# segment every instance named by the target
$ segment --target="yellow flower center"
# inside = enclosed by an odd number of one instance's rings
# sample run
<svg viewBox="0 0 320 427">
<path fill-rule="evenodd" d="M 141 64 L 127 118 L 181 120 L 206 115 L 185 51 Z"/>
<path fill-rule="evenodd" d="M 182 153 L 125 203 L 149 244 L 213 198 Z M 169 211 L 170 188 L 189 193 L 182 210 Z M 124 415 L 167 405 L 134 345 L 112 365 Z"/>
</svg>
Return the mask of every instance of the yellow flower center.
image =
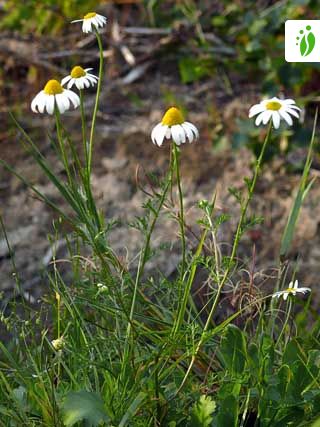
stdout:
<svg viewBox="0 0 320 427">
<path fill-rule="evenodd" d="M 267 110 L 277 111 L 282 107 L 281 103 L 280 103 L 276 101 L 270 101 L 266 103 L 266 106 Z"/>
<path fill-rule="evenodd" d="M 172 126 L 176 125 L 181 124 L 184 122 L 184 118 L 181 111 L 179 109 L 175 107 L 172 107 L 167 110 L 162 119 L 162 123 L 163 125 Z"/>
<path fill-rule="evenodd" d="M 285 291 L 288 293 L 291 293 L 296 290 L 293 288 L 287 288 Z"/>
<path fill-rule="evenodd" d="M 49 80 L 45 86 L 44 89 L 45 94 L 50 95 L 54 95 L 59 94 L 63 92 L 63 89 L 60 83 L 56 80 Z"/>
<path fill-rule="evenodd" d="M 71 71 L 71 77 L 73 78 L 77 78 L 84 77 L 86 74 L 85 70 L 80 66 L 75 66 Z"/>
<path fill-rule="evenodd" d="M 95 12 L 92 12 L 88 13 L 85 15 L 83 19 L 90 19 L 96 16 L 96 13 Z"/>
</svg>

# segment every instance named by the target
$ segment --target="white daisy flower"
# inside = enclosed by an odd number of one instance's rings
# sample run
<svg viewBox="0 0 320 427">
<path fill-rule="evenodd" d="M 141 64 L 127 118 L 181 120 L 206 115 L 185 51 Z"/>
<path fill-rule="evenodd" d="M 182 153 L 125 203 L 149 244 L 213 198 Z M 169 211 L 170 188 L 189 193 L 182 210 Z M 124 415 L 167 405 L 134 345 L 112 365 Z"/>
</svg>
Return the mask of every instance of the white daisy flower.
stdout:
<svg viewBox="0 0 320 427">
<path fill-rule="evenodd" d="M 78 107 L 80 103 L 80 99 L 78 95 L 72 91 L 67 89 L 64 89 L 61 85 L 57 80 L 49 80 L 42 91 L 39 92 L 32 101 L 31 106 L 32 111 L 36 113 L 44 113 L 46 109 L 48 114 L 53 114 L 56 107 L 61 114 L 70 109 L 72 103 L 74 108 Z"/>
<path fill-rule="evenodd" d="M 194 140 L 199 138 L 199 133 L 196 127 L 191 123 L 185 121 L 183 116 L 180 110 L 176 107 L 172 107 L 167 110 L 162 119 L 162 121 L 153 128 L 151 135 L 152 142 L 160 147 L 163 143 L 165 137 L 168 139 L 172 138 L 173 141 L 178 145 L 184 143 L 188 140 L 190 144 Z"/>
<path fill-rule="evenodd" d="M 106 24 L 107 18 L 94 12 L 91 12 L 86 14 L 83 18 L 83 19 L 71 21 L 71 23 L 80 22 L 82 22 L 82 31 L 85 33 L 94 32 L 95 29 L 101 28 Z"/>
<path fill-rule="evenodd" d="M 256 126 L 259 126 L 262 122 L 265 126 L 271 119 L 273 121 L 273 125 L 275 129 L 279 128 L 281 119 L 285 120 L 290 127 L 293 123 L 292 116 L 299 118 L 299 113 L 301 110 L 296 104 L 294 100 L 290 99 L 280 99 L 276 97 L 272 97 L 274 98 L 264 100 L 257 104 L 252 106 L 249 111 L 249 119 L 257 115 L 255 122 Z"/>
<path fill-rule="evenodd" d="M 308 292 L 311 292 L 311 289 L 307 287 L 301 287 L 299 288 L 298 284 L 298 280 L 295 280 L 294 285 L 292 281 L 289 283 L 289 287 L 286 289 L 282 291 L 277 292 L 271 296 L 273 297 L 271 298 L 279 298 L 282 296 L 284 300 L 286 300 L 290 294 L 291 295 L 295 296 L 297 293 L 301 293 L 304 294 Z"/>
<path fill-rule="evenodd" d="M 72 68 L 70 75 L 67 76 L 62 79 L 61 84 L 62 86 L 68 83 L 66 88 L 70 89 L 74 85 L 80 90 L 86 88 L 84 87 L 89 88 L 90 86 L 94 86 L 97 82 L 99 77 L 87 72 L 92 70 L 92 68 L 88 68 L 84 69 L 80 66 L 79 67 L 78 65 Z"/>
</svg>

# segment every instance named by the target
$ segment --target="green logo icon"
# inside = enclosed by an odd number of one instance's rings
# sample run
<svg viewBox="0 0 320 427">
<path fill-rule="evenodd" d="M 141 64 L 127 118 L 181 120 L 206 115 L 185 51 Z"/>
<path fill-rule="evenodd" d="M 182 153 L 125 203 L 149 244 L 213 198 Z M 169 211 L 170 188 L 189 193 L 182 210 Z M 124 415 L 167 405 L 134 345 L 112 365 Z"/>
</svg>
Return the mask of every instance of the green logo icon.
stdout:
<svg viewBox="0 0 320 427">
<path fill-rule="evenodd" d="M 300 50 L 301 56 L 305 57 L 310 54 L 313 50 L 315 46 L 315 37 L 312 31 L 311 32 L 311 27 L 312 26 L 308 25 L 306 27 L 306 31 L 302 30 L 299 31 L 300 36 L 297 36 L 296 39 L 297 40 L 296 45 L 300 45 Z"/>
</svg>

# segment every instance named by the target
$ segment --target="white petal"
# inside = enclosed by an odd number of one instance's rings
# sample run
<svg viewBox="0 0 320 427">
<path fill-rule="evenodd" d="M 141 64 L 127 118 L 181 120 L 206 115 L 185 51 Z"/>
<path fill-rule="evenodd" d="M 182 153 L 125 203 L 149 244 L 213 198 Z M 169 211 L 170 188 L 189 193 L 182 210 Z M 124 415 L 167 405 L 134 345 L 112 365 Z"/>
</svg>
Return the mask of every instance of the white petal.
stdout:
<svg viewBox="0 0 320 427">
<path fill-rule="evenodd" d="M 272 111 L 268 110 L 262 113 L 263 116 L 262 118 L 262 122 L 265 126 L 267 124 L 271 117 L 272 113 Z"/>
<path fill-rule="evenodd" d="M 85 73 L 86 72 L 93 70 L 93 68 L 88 68 L 84 69 Z"/>
<path fill-rule="evenodd" d="M 272 295 L 272 298 L 276 298 L 274 297 L 279 298 L 283 293 L 283 291 L 279 291 L 275 293 Z"/>
<path fill-rule="evenodd" d="M 97 14 L 96 17 L 96 18 L 99 22 L 102 28 L 104 26 L 107 20 L 107 18 L 101 15 Z"/>
<path fill-rule="evenodd" d="M 258 126 L 261 124 L 263 117 L 263 116 L 265 112 L 260 113 L 258 116 L 257 116 L 255 121 L 255 125 Z"/>
<path fill-rule="evenodd" d="M 185 123 L 184 123 L 180 126 L 182 126 L 189 141 L 189 143 L 192 143 L 194 139 L 194 135 L 189 125 Z"/>
<path fill-rule="evenodd" d="M 75 84 L 76 80 L 77 79 L 71 78 L 71 80 L 69 82 L 67 86 L 67 89 L 69 89 Z"/>
<path fill-rule="evenodd" d="M 82 79 L 81 78 L 77 78 L 75 81 L 75 83 L 76 87 L 80 90 L 84 88 Z"/>
<path fill-rule="evenodd" d="M 60 113 L 63 114 L 66 110 L 66 105 L 64 101 L 63 93 L 61 94 L 59 94 L 55 95 L 55 99 L 57 107 Z"/>
<path fill-rule="evenodd" d="M 80 104 L 80 99 L 78 95 L 74 92 L 70 90 L 64 90 L 64 92 L 63 94 L 69 99 L 70 99 L 73 104 L 74 108 L 77 108 Z"/>
<path fill-rule="evenodd" d="M 251 118 L 256 115 L 260 113 L 265 110 L 265 106 L 260 103 L 252 106 L 249 111 L 249 118 Z"/>
<path fill-rule="evenodd" d="M 162 128 L 162 123 L 158 123 L 153 129 L 151 133 L 151 138 L 153 143 L 156 144 L 156 135 L 158 131 L 160 128 L 161 126 Z"/>
<path fill-rule="evenodd" d="M 90 76 L 86 76 L 87 81 L 92 84 L 91 85 L 91 86 L 95 86 L 97 83 L 98 79 L 96 80 Z"/>
<path fill-rule="evenodd" d="M 284 292 L 283 295 L 283 299 L 286 300 L 287 300 L 289 293 L 288 292 Z"/>
<path fill-rule="evenodd" d="M 280 113 L 279 115 L 278 111 L 273 111 L 272 115 L 273 123 L 275 129 L 278 129 L 280 124 Z"/>
<path fill-rule="evenodd" d="M 98 77 L 93 75 L 89 73 L 86 75 L 87 80 L 88 79 L 89 79 L 95 83 L 98 83 L 96 82 L 100 79 Z"/>
<path fill-rule="evenodd" d="M 295 101 L 292 99 L 286 99 L 282 101 L 283 103 L 288 104 L 295 104 Z"/>
<path fill-rule="evenodd" d="M 43 91 L 42 91 L 38 93 L 33 99 L 31 103 L 31 110 L 36 113 L 38 113 L 37 107 L 38 105 L 39 99 Z"/>
<path fill-rule="evenodd" d="M 289 126 L 292 126 L 293 122 L 292 119 L 288 113 L 284 110 L 280 109 L 279 112 L 280 116 L 284 119 Z"/>
<path fill-rule="evenodd" d="M 181 126 L 183 125 L 179 125 L 180 127 L 180 131 L 182 143 L 185 143 L 186 141 L 186 133 L 183 127 Z"/>
<path fill-rule="evenodd" d="M 69 75 L 65 77 L 61 80 L 61 84 L 62 86 L 66 83 L 71 79 L 71 76 Z"/>
<path fill-rule="evenodd" d="M 87 33 L 90 32 L 91 32 L 91 20 L 89 19 L 87 19 L 83 21 L 83 32 Z"/>
<path fill-rule="evenodd" d="M 83 83 L 86 88 L 89 88 L 91 84 L 90 80 L 86 77 L 83 77 Z"/>
<path fill-rule="evenodd" d="M 286 107 L 285 105 L 286 109 L 290 109 L 288 108 L 293 109 L 299 111 L 301 111 L 301 108 L 297 107 L 299 106 L 293 105 L 286 105 Z"/>
<path fill-rule="evenodd" d="M 297 292 L 308 293 L 306 292 L 311 292 L 311 289 L 307 287 L 304 287 L 297 289 Z"/>
<path fill-rule="evenodd" d="M 172 140 L 178 145 L 180 145 L 182 141 L 180 129 L 182 127 L 179 125 L 173 125 L 175 126 L 171 126 Z"/>
<path fill-rule="evenodd" d="M 188 125 L 194 134 L 196 139 L 200 138 L 199 137 L 199 133 L 197 128 L 191 123 L 186 121 L 186 122 L 183 123 L 187 125 Z"/>
<path fill-rule="evenodd" d="M 48 114 L 52 115 L 54 111 L 54 95 L 49 95 L 48 99 L 47 97 L 46 105 L 46 109 L 48 113 Z"/>
<path fill-rule="evenodd" d="M 291 109 L 293 108 L 288 108 L 287 107 L 286 112 L 292 115 L 297 118 L 299 118 L 299 113 L 295 110 Z"/>
<path fill-rule="evenodd" d="M 47 98 L 50 95 L 45 94 L 44 91 L 42 91 L 39 96 L 37 104 L 38 106 L 38 111 L 41 113 L 45 112 L 44 111 Z"/>
<path fill-rule="evenodd" d="M 159 146 L 159 148 L 162 144 L 166 133 L 168 128 L 168 126 L 164 125 L 160 122 L 160 123 L 156 125 L 152 131 L 151 136 L 153 143 Z"/>
<path fill-rule="evenodd" d="M 101 16 L 102 15 L 96 15 L 95 18 L 95 22 L 98 27 L 100 26 L 103 27 L 105 22 L 104 21 Z"/>
<path fill-rule="evenodd" d="M 298 280 L 295 280 L 293 287 L 294 289 L 298 289 L 299 285 L 298 287 Z"/>
<path fill-rule="evenodd" d="M 172 138 L 171 137 L 171 129 L 169 126 L 168 129 L 167 129 L 165 137 L 168 139 Z"/>
<path fill-rule="evenodd" d="M 80 20 L 74 20 L 70 22 L 72 23 L 81 22 L 85 21 L 82 19 L 78 19 Z"/>
<path fill-rule="evenodd" d="M 158 130 L 155 132 L 155 136 L 156 144 L 160 147 L 162 144 L 167 130 L 168 126 L 160 124 L 162 125 L 156 129 Z"/>
</svg>

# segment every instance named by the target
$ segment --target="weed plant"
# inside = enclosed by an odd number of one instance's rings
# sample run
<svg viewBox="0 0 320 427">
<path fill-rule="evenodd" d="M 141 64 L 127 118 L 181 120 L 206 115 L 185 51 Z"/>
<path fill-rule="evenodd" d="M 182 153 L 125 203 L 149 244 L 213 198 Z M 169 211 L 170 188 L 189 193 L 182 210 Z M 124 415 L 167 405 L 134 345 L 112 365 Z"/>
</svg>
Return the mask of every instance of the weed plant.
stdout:
<svg viewBox="0 0 320 427">
<path fill-rule="evenodd" d="M 262 289 L 249 290 L 241 305 L 228 315 L 221 297 L 226 287 L 237 283 L 242 269 L 238 259 L 238 248 L 243 235 L 261 220 L 249 211 L 265 153 L 276 123 L 275 113 L 284 107 L 284 100 L 263 103 L 269 123 L 250 177 L 244 177 L 246 188 L 243 192 L 229 188 L 241 208 L 230 250 L 221 246 L 217 237 L 220 227 L 232 218 L 220 214 L 216 206 L 217 193 L 214 187 L 211 200 L 199 200 L 197 248 L 190 248 L 184 212 L 183 181 L 179 167 L 185 141 L 198 138 L 196 127 L 188 126 L 177 109 L 170 109 L 152 135 L 156 145 L 171 144 L 171 155 L 168 169 L 159 180 L 153 182 L 144 204 L 144 214 L 132 220 L 129 225 L 141 233 L 141 249 L 131 256 L 138 261 L 135 267 L 128 267 L 109 244 L 109 235 L 116 222 L 98 209 L 92 194 L 91 185 L 96 121 L 103 76 L 103 43 L 95 15 L 91 13 L 91 30 L 96 36 L 100 53 L 99 77 L 91 120 L 86 120 L 85 103 L 86 87 L 80 88 L 79 95 L 71 95 L 57 82 L 49 81 L 33 106 L 36 111 L 53 113 L 57 131 L 49 138 L 65 173 L 58 177 L 36 143 L 12 115 L 24 148 L 59 192 L 69 209 L 64 209 L 2 160 L 2 165 L 22 180 L 39 199 L 59 216 L 53 225 L 51 240 L 53 258 L 46 273 L 49 287 L 38 309 L 34 309 L 22 298 L 23 288 L 10 250 L 16 281 L 15 298 L 2 311 L 0 320 L 10 338 L 0 342 L 0 425 L 13 427 L 28 426 L 134 426 L 248 427 L 319 426 L 320 407 L 319 370 L 320 362 L 319 315 L 311 309 L 311 289 L 300 287 L 288 268 L 288 256 L 301 206 L 313 182 L 309 177 L 315 140 L 316 116 L 308 155 L 298 191 L 283 235 L 276 278 L 271 278 L 274 290 L 268 293 Z M 146 271 L 147 264 L 158 256 L 153 243 L 154 227 L 163 216 L 178 223 L 181 257 L 176 274 L 171 277 Z M 64 126 L 63 114 L 71 105 L 80 106 L 79 120 L 83 141 L 81 153 Z M 67 241 L 69 276 L 61 274 L 61 264 L 56 252 L 56 243 L 62 237 Z M 208 296 L 200 301 L 195 291 L 195 276 L 201 268 L 210 283 Z M 73 78 L 86 77 L 88 71 L 84 71 Z M 194 142 L 194 149 L 201 150 L 201 145 Z M 70 232 L 62 233 L 64 223 Z M 164 141 L 167 135 L 173 142 Z M 1 223 L 5 235 L 5 224 Z"/>
</svg>

